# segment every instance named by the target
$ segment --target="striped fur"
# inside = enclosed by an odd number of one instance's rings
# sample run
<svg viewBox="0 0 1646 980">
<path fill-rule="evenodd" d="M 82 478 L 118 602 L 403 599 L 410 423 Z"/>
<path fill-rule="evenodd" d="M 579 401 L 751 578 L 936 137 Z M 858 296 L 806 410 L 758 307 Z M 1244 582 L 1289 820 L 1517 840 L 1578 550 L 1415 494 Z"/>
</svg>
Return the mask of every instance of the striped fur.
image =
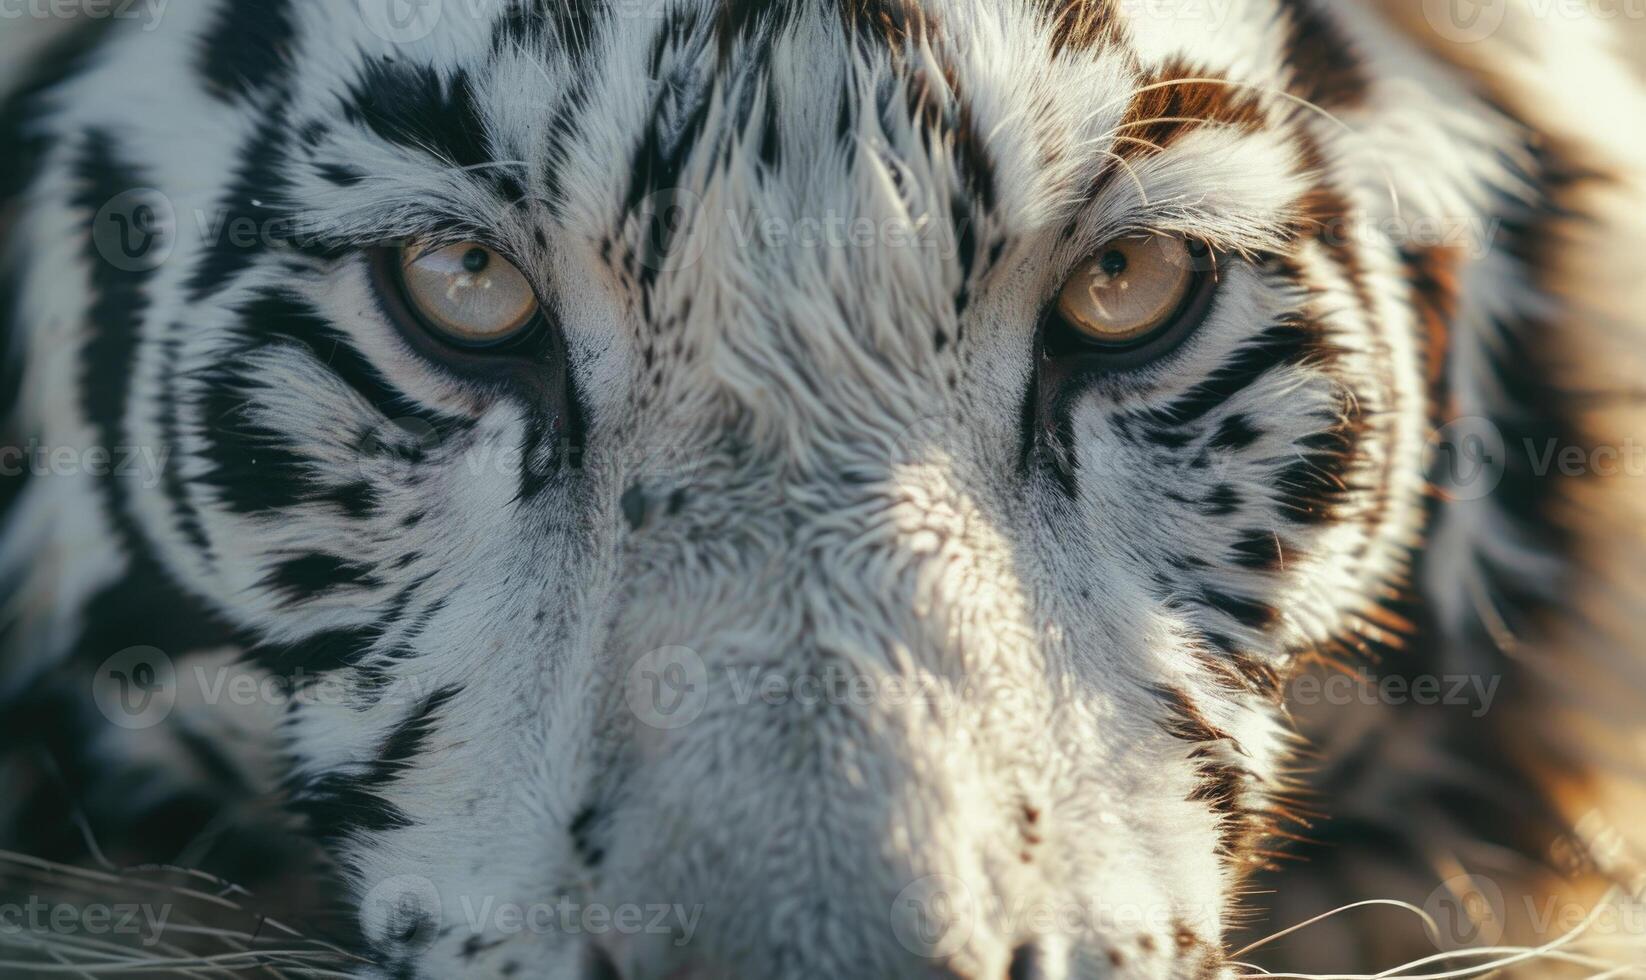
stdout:
<svg viewBox="0 0 1646 980">
<path fill-rule="evenodd" d="M 28 789 L 0 817 L 9 844 L 74 860 L 78 839 L 35 835 L 52 768 L 122 854 L 170 859 L 209 826 L 230 825 L 245 849 L 325 855 L 309 885 L 345 902 L 363 977 L 1237 977 L 1240 935 L 1368 897 L 1426 902 L 1465 872 L 1491 875 L 1510 897 L 1587 899 L 1631 870 L 1632 846 L 1599 850 L 1639 787 L 1618 771 L 1640 718 L 1631 480 L 1542 468 L 1548 452 L 1626 449 L 1636 429 L 1626 408 L 1641 286 L 1607 266 L 1637 255 L 1636 88 L 1585 24 L 1541 22 L 1517 1 L 1497 34 L 1462 44 L 1410 10 L 1312 0 L 864 0 L 444 3 L 424 25 L 384 21 L 379 3 L 219 0 L 172 8 L 152 31 L 118 21 L 69 35 L 8 105 L 7 441 L 69 454 L 6 488 L 3 777 Z M 1192 235 L 1224 254 L 1212 314 L 1168 359 L 1126 371 L 1064 370 L 1039 342 L 1047 308 L 1071 270 L 1106 240 L 1139 231 Z M 532 348 L 500 356 L 442 351 L 398 328 L 376 278 L 385 245 L 420 236 L 485 242 L 525 270 L 553 323 Z M 163 726 L 121 739 L 92 706 L 110 657 L 138 645 L 164 650 L 184 691 Z M 1323 663 L 1492 684 L 1486 705 L 1322 704 L 1299 684 Z M 1423 942 L 1369 925 L 1272 960 L 1332 972 L 1379 969 Z M 483 908 L 683 909 L 664 929 L 513 928 Z M 1484 494 L 1443 467 L 1471 425 L 1502 436 L 1502 480 Z M 647 713 L 647 683 L 683 677 L 689 724 Z M 253 679 L 256 704 L 227 704 L 205 677 Z M 156 842 L 152 812 L 182 797 L 197 802 Z M 927 932 L 960 895 L 974 902 L 961 931 Z M 133 467 L 84 466 L 99 448 Z M 290 820 L 247 808 L 275 797 Z"/>
</svg>

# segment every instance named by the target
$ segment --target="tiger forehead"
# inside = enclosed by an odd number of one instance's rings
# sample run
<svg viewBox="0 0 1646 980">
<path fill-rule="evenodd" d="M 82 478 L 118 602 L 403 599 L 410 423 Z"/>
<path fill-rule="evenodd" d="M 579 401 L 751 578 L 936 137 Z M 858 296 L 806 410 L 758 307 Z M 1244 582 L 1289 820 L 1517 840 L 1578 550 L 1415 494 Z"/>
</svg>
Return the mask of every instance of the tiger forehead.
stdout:
<svg viewBox="0 0 1646 980">
<path fill-rule="evenodd" d="M 890 90 L 900 82 L 907 88 L 907 107 L 941 122 L 944 103 L 976 105 L 966 87 L 993 86 L 1000 106 L 1032 96 L 1075 99 L 1078 89 L 1038 92 L 1014 81 L 1014 72 L 1029 72 L 1075 40 L 1095 51 L 1101 39 L 1117 40 L 1116 22 L 1106 3 L 1021 0 L 996 6 L 943 0 L 844 0 L 780 3 L 706 2 L 657 4 L 646 14 L 633 13 L 634 3 L 581 3 L 574 19 L 567 10 L 503 17 L 493 27 L 492 56 L 520 53 L 543 58 L 558 70 L 574 106 L 605 106 L 613 89 L 598 76 L 634 72 L 625 82 L 650 87 L 648 94 L 680 124 L 703 109 L 702 100 L 716 92 L 732 101 L 722 122 L 743 121 L 759 90 L 772 93 L 768 108 L 795 124 L 808 105 L 838 110 L 803 122 L 820 133 L 849 136 L 858 102 L 869 102 L 875 111 L 894 112 Z"/>
<path fill-rule="evenodd" d="M 384 51 L 305 102 L 325 110 L 341 103 L 355 125 L 311 147 L 317 174 L 350 192 L 328 195 L 317 210 L 340 208 L 361 216 L 396 211 L 395 186 L 362 180 L 379 152 L 359 140 L 387 140 L 399 157 L 394 166 L 445 166 L 443 178 L 493 193 L 449 202 L 445 212 L 466 228 L 476 217 L 523 205 L 542 206 L 565 231 L 602 243 L 634 235 L 631 219 L 661 192 L 702 193 L 709 184 L 736 197 L 724 203 L 772 217 L 840 217 L 873 207 L 889 190 L 923 219 L 958 199 L 1018 229 L 1056 223 L 1122 157 L 1145 145 L 1166 146 L 1173 134 L 1141 125 L 1144 119 L 1230 115 L 1215 97 L 1196 105 L 1151 82 L 1208 73 L 1196 64 L 1142 66 L 1128 42 L 1124 15 L 1094 0 L 1011 0 L 995 5 L 966 0 L 808 0 L 792 3 L 684 2 L 585 2 L 508 7 L 506 15 L 477 15 L 470 44 L 449 51 Z M 425 200 L 398 212 L 439 211 L 446 202 Z"/>
<path fill-rule="evenodd" d="M 350 125 L 310 147 L 319 177 L 348 191 L 327 190 L 319 211 L 346 210 L 367 230 L 374 216 L 422 214 L 421 224 L 376 233 L 421 234 L 430 226 L 484 230 L 527 257 L 585 243 L 605 266 L 640 292 L 652 291 L 671 264 L 687 285 L 710 278 L 703 266 L 670 262 L 681 251 L 751 274 L 779 275 L 772 261 L 817 267 L 818 245 L 861 246 L 828 250 L 834 270 L 887 259 L 884 247 L 909 241 L 928 247 L 896 256 L 899 277 L 948 290 L 961 313 L 1008 246 L 1041 230 L 1063 229 L 1104 182 L 1146 152 L 1159 152 L 1207 118 L 1226 133 L 1259 127 L 1264 117 L 1254 97 L 1209 81 L 1180 84 L 1208 72 L 1183 61 L 1145 68 L 1130 49 L 1123 20 L 1108 3 L 1025 0 L 988 5 L 966 0 L 813 0 L 782 4 L 705 2 L 658 3 L 642 16 L 630 2 L 510 7 L 507 15 L 476 21 L 476 47 L 431 58 L 420 52 L 368 58 L 340 93 Z M 364 161 L 380 157 L 373 141 L 394 151 L 401 181 L 366 181 Z M 458 193 L 406 198 L 432 164 Z"/>
<path fill-rule="evenodd" d="M 675 9 L 655 33 L 646 68 L 657 90 L 641 122 L 629 202 L 663 181 L 680 178 L 690 155 L 706 146 L 726 156 L 753 154 L 765 175 L 790 170 L 814 176 L 803 163 L 871 139 L 895 167 L 901 155 L 944 156 L 952 176 L 985 205 L 994 204 L 993 154 L 1009 153 L 1015 144 L 989 129 L 1028 109 L 1040 137 L 1068 126 L 1055 112 L 1032 103 L 1065 99 L 1090 112 L 1093 90 L 1076 87 L 1055 91 L 1050 59 L 1076 39 L 1093 48 L 1115 22 L 1107 3 L 1032 0 L 987 12 L 973 4 L 903 0 L 841 0 L 836 10 L 820 4 L 723 3 Z M 1039 39 L 1040 52 L 1025 52 L 989 36 L 992 21 L 1028 21 L 1025 36 Z M 785 168 L 784 149 L 793 147 L 802 165 Z"/>
<path fill-rule="evenodd" d="M 602 236 L 643 236 L 651 207 L 715 189 L 725 207 L 775 219 L 848 222 L 909 216 L 956 239 L 986 226 L 1047 219 L 1067 200 L 1088 191 L 1109 130 L 1126 114 L 1139 75 L 1107 4 L 1029 1 L 992 8 L 970 3 L 845 0 L 838 4 L 719 3 L 674 7 L 659 16 L 647 39 L 608 36 L 602 53 L 599 28 L 583 29 L 593 40 L 566 54 L 610 75 L 635 66 L 645 84 L 619 91 L 612 81 L 576 81 L 556 117 L 554 137 L 591 149 L 577 155 L 600 169 L 575 176 L 579 163 L 567 149 L 551 150 L 544 183 L 551 188 L 580 187 L 592 198 L 581 207 Z M 614 167 L 622 174 L 616 208 L 603 201 Z M 522 36 L 564 46 L 565 40 L 550 32 Z M 606 140 L 614 126 L 627 135 L 627 143 Z M 956 247 L 988 248 L 988 242 L 957 243 Z"/>
</svg>

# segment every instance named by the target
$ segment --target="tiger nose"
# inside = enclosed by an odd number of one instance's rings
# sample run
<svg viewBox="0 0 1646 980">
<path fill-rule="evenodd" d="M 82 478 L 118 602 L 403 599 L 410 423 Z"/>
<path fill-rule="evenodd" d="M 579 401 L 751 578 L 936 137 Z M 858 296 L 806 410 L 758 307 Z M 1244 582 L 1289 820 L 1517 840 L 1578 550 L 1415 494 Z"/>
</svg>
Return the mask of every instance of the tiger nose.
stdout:
<svg viewBox="0 0 1646 980">
<path fill-rule="evenodd" d="M 729 980 L 740 975 L 713 966 L 682 964 L 672 964 L 664 968 L 664 972 L 647 975 L 625 976 L 607 952 L 599 947 L 590 947 L 584 974 L 585 980 Z M 1040 947 L 1032 944 L 1024 944 L 1016 949 L 1004 980 L 1051 980 L 1051 974 L 1046 967 L 1046 959 Z M 930 970 L 915 980 L 974 980 L 965 974 L 945 966 L 933 965 Z"/>
</svg>

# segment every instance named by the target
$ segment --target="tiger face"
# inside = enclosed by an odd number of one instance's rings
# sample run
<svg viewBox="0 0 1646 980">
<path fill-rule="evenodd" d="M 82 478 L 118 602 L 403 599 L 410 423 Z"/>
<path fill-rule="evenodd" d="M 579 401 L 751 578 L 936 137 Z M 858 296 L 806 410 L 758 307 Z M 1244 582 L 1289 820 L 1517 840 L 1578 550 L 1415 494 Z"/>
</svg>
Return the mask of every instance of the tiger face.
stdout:
<svg viewBox="0 0 1646 980">
<path fill-rule="evenodd" d="M 164 448 L 156 473 L 34 481 L 18 507 L 43 533 L 29 582 L 51 600 L 21 662 L 50 659 L 109 589 L 176 587 L 288 691 L 278 725 L 286 796 L 349 880 L 370 977 L 1233 977 L 1224 939 L 1284 823 L 1292 742 L 1282 686 L 1302 654 L 1386 640 L 1426 523 L 1425 443 L 1446 399 L 1490 411 L 1470 337 L 1445 341 L 1426 302 L 1467 305 L 1460 269 L 1514 282 L 1531 266 L 1493 223 L 1534 214 L 1539 169 L 1514 157 L 1521 130 L 1367 10 L 1288 0 L 1210 4 L 935 0 L 389 5 L 271 1 L 174 8 L 156 30 L 115 30 L 35 104 L 33 181 L 14 222 L 26 362 L 21 415 L 48 445 Z"/>
</svg>

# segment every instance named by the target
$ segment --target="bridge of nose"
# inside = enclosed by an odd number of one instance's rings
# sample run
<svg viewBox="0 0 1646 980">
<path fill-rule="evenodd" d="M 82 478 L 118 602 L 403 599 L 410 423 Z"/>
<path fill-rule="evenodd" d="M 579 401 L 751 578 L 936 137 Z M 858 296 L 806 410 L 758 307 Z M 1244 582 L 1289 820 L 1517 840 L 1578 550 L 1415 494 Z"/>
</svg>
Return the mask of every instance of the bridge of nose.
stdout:
<svg viewBox="0 0 1646 980">
<path fill-rule="evenodd" d="M 717 976 L 921 976 L 946 962 L 923 950 L 921 914 L 948 899 L 928 892 L 950 883 L 976 895 L 1038 894 L 1049 887 L 1023 856 L 1034 847 L 1024 837 L 1018 787 L 996 780 L 975 743 L 989 735 L 971 724 L 960 694 L 907 649 L 896 649 L 863 627 L 851 652 L 821 642 L 818 630 L 846 644 L 851 623 L 820 623 L 809 602 L 786 603 L 781 580 L 753 584 L 750 601 L 789 632 L 784 643 L 763 648 L 760 629 L 736 631 L 748 618 L 707 612 L 718 590 L 705 587 L 695 614 L 715 625 L 698 634 L 682 627 L 675 643 L 661 643 L 628 668 L 622 707 L 631 720 L 621 778 L 599 820 L 600 884 L 613 902 L 677 905 L 700 910 L 693 964 L 737 963 Z M 980 924 L 974 957 L 979 976 L 1004 977 L 1013 936 Z M 673 946 L 642 942 L 622 964 L 681 963 Z M 804 949 L 814 972 L 783 967 L 781 959 Z"/>
</svg>

